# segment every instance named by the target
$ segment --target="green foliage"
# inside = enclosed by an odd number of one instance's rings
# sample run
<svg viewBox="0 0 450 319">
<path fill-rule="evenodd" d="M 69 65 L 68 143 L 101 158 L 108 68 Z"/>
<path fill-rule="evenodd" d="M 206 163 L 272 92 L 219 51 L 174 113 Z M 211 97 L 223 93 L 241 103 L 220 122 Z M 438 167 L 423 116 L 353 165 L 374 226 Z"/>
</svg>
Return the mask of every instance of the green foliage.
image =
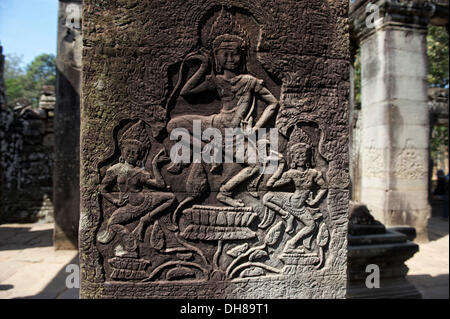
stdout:
<svg viewBox="0 0 450 319">
<path fill-rule="evenodd" d="M 448 152 L 449 138 L 449 128 L 446 126 L 434 126 L 431 141 L 431 156 L 433 159 L 437 159 L 439 154 L 443 151 L 447 150 Z"/>
<path fill-rule="evenodd" d="M 4 76 L 5 80 L 9 79 L 16 78 L 24 74 L 24 71 L 21 65 L 23 62 L 23 57 L 15 54 L 7 54 L 5 59 L 5 63 Z"/>
<path fill-rule="evenodd" d="M 429 71 L 428 79 L 430 86 L 435 87 L 447 87 L 449 84 L 449 35 L 444 27 L 439 27 L 430 25 L 428 29 L 427 44 L 428 53 Z"/>
<path fill-rule="evenodd" d="M 24 79 L 24 75 L 21 75 L 16 77 L 10 78 L 5 78 L 5 83 L 7 100 L 10 105 L 13 100 L 14 100 L 18 98 L 23 97 L 25 96 Z"/>
<path fill-rule="evenodd" d="M 55 56 L 51 54 L 42 54 L 29 64 L 26 69 L 26 74 L 30 79 L 32 83 L 42 86 L 43 85 L 54 85 L 55 81 L 56 73 L 55 60 Z"/>
<path fill-rule="evenodd" d="M 431 87 L 442 87 L 440 88 L 448 87 L 449 83 L 449 35 L 444 27 L 429 26 L 428 30 L 427 43 L 429 69 L 428 82 Z M 430 143 L 431 157 L 436 161 L 442 152 L 448 152 L 449 138 L 449 128 L 445 126 L 434 126 L 432 136 Z"/>
<path fill-rule="evenodd" d="M 16 98 L 25 98 L 31 101 L 34 106 L 37 106 L 43 85 L 55 85 L 56 71 L 55 60 L 55 56 L 51 54 L 43 54 L 36 57 L 30 64 L 26 66 L 25 70 L 21 69 L 22 58 L 15 55 L 7 55 L 5 63 L 5 81 L 7 100 L 10 106 Z"/>
</svg>

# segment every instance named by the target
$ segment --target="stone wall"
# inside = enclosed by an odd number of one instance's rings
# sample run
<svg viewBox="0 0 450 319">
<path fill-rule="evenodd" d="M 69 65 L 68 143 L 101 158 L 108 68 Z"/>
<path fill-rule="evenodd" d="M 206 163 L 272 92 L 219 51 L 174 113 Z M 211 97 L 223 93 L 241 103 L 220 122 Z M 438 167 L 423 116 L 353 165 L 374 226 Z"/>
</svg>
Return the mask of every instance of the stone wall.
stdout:
<svg viewBox="0 0 450 319">
<path fill-rule="evenodd" d="M 4 107 L 0 110 L 1 168 L 1 205 L 0 222 L 49 222 L 53 221 L 52 190 L 53 150 L 53 112 L 55 99 L 53 86 L 45 86 L 43 91 L 38 108 L 34 108 L 29 105 L 19 105 L 12 110 Z"/>
<path fill-rule="evenodd" d="M 6 92 L 4 80 L 3 75 L 4 77 L 4 68 L 5 58 L 3 54 L 2 53 L 3 49 L 0 45 L 0 109 L 4 109 L 2 108 L 6 107 Z"/>
<path fill-rule="evenodd" d="M 3 49 L 1 45 L 0 48 L 0 114 L 3 114 L 3 111 L 6 107 L 6 91 L 4 81 L 4 66 L 5 58 L 3 54 L 2 53 Z M 0 165 L 0 218 L 1 220 L 3 201 L 3 177 L 2 179 L 3 173 L 3 167 L 4 166 Z M 4 139 L 4 128 L 1 124 L 0 127 L 0 154 L 3 154 L 3 150 L 1 147 L 3 143 L 1 141 L 5 140 Z"/>
<path fill-rule="evenodd" d="M 55 108 L 55 142 L 54 189 L 54 215 L 55 221 L 54 244 L 55 249 L 77 249 L 80 189 L 79 178 L 79 149 L 80 127 L 80 94 L 81 52 L 82 45 L 81 28 L 81 0 L 72 0 L 68 1 L 60 1 L 58 15 L 58 52 L 56 60 L 57 69 L 56 84 L 56 90 L 57 102 Z"/>
</svg>

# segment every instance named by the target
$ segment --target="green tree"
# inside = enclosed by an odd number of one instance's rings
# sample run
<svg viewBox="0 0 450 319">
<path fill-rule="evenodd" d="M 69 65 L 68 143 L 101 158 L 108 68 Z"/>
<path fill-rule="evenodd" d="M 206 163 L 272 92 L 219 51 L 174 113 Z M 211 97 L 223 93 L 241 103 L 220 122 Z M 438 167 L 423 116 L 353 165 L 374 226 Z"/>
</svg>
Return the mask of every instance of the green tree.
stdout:
<svg viewBox="0 0 450 319">
<path fill-rule="evenodd" d="M 8 103 L 10 104 L 16 99 L 25 96 L 24 82 L 25 84 L 25 72 L 21 66 L 23 58 L 15 54 L 7 54 L 5 58 L 5 63 L 4 76 L 6 91 L 6 95 Z"/>
<path fill-rule="evenodd" d="M 4 77 L 6 79 L 16 78 L 24 74 L 24 71 L 21 65 L 23 62 L 23 56 L 20 56 L 16 54 L 7 54 L 5 58 L 5 62 Z"/>
<path fill-rule="evenodd" d="M 448 127 L 444 126 L 434 126 L 431 141 L 431 157 L 436 160 L 438 156 L 443 149 L 448 151 L 449 137 L 449 132 Z"/>
<path fill-rule="evenodd" d="M 8 104 L 11 105 L 14 100 L 18 98 L 25 98 L 31 101 L 34 106 L 37 106 L 39 101 L 43 85 L 54 85 L 56 76 L 55 56 L 51 54 L 43 54 L 36 57 L 30 64 L 26 66 L 24 71 L 21 67 L 22 59 L 16 55 L 7 55 L 5 63 L 5 82 Z"/>
<path fill-rule="evenodd" d="M 25 80 L 23 75 L 20 76 L 12 78 L 6 78 L 5 80 L 6 94 L 8 104 L 10 105 L 14 102 L 13 101 L 17 99 L 25 96 L 24 82 Z"/>
<path fill-rule="evenodd" d="M 354 102 L 356 107 L 360 109 L 361 103 L 361 57 L 360 50 L 358 49 L 355 55 L 354 60 Z"/>
<path fill-rule="evenodd" d="M 25 97 L 32 101 L 33 105 L 37 106 L 39 101 L 43 85 L 54 85 L 56 76 L 55 56 L 51 54 L 43 54 L 36 57 L 26 68 L 26 72 L 24 80 L 25 93 Z"/>
<path fill-rule="evenodd" d="M 427 38 L 428 64 L 429 70 L 428 81 L 430 87 L 439 87 L 444 88 L 449 86 L 449 36 L 447 30 L 443 27 L 433 26 L 429 26 Z M 449 130 L 448 126 L 435 126 L 433 129 L 432 135 L 430 143 L 431 155 L 436 165 L 442 153 L 448 153 L 449 134 Z"/>
<path fill-rule="evenodd" d="M 449 36 L 445 28 L 436 26 L 430 25 L 428 29 L 427 43 L 429 71 L 428 80 L 431 87 L 447 87 L 449 84 Z"/>
<path fill-rule="evenodd" d="M 44 85 L 54 85 L 56 75 L 55 56 L 51 54 L 42 54 L 35 58 L 26 68 L 26 75 L 32 83 L 36 84 L 40 89 Z"/>
</svg>

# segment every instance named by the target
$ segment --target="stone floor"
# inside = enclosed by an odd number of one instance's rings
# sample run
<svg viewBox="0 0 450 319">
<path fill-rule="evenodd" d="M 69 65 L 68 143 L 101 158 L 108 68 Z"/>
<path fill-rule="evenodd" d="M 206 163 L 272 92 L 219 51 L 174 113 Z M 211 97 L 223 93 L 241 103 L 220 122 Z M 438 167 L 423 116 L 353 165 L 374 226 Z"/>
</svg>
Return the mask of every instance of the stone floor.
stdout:
<svg viewBox="0 0 450 319">
<path fill-rule="evenodd" d="M 62 299 L 73 299 L 78 298 L 79 289 L 75 288 L 68 289 L 65 284 L 70 272 L 66 272 L 66 266 L 70 264 L 78 265 L 77 251 L 54 251 L 52 244 L 53 224 L 5 224 L 0 226 L 0 299 L 21 298 Z M 448 221 L 444 221 L 439 218 L 432 218 L 429 222 L 429 236 L 431 242 L 420 244 L 420 251 L 406 263 L 410 269 L 408 279 L 412 283 L 419 289 L 425 298 L 449 298 L 449 230 Z"/>
<path fill-rule="evenodd" d="M 424 299 L 449 298 L 449 221 L 445 221 L 438 217 L 429 218 L 428 227 L 428 232 L 429 242 L 420 244 L 419 252 L 411 259 L 406 263 L 410 270 L 409 270 L 407 279 L 422 293 Z"/>
<path fill-rule="evenodd" d="M 77 251 L 54 251 L 52 244 L 53 224 L 4 224 L 0 226 L 0 298 L 4 299 L 17 298 L 36 298 L 45 299 L 68 298 L 78 298 L 78 289 L 67 289 L 65 283 L 68 273 L 64 272 L 67 264 L 78 264 Z"/>
</svg>

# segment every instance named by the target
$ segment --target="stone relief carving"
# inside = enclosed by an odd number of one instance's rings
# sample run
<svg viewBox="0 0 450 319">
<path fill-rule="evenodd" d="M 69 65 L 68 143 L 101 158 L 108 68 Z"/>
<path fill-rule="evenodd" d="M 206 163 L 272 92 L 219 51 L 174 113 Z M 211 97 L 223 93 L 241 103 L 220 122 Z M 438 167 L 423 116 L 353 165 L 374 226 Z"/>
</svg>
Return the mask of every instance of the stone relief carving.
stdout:
<svg viewBox="0 0 450 319">
<path fill-rule="evenodd" d="M 394 176 L 401 178 L 413 180 L 423 178 L 426 174 L 424 154 L 413 146 L 411 146 L 409 141 L 407 141 L 405 147 L 399 149 L 393 148 L 392 151 L 392 160 L 390 164 Z M 370 147 L 368 148 L 364 148 L 363 157 L 363 165 L 364 175 L 368 177 L 381 178 L 386 174 L 386 171 L 383 156 L 383 149 Z"/>
<path fill-rule="evenodd" d="M 100 212 L 98 216 L 84 212 L 84 223 L 90 232 L 81 235 L 94 238 L 94 245 L 81 248 L 84 254 L 97 254 L 98 264 L 85 266 L 95 270 L 93 282 L 106 282 L 112 287 L 117 284 L 138 283 L 133 289 L 161 287 L 189 284 L 214 289 L 225 282 L 237 285 L 254 280 L 270 281 L 285 280 L 313 271 L 326 274 L 331 266 L 342 272 L 346 265 L 340 251 L 346 245 L 342 241 L 348 195 L 344 190 L 349 184 L 348 167 L 346 115 L 336 96 L 347 96 L 345 87 L 336 87 L 329 78 L 321 95 L 317 100 L 312 88 L 320 79 L 320 75 L 310 79 L 308 69 L 289 72 L 271 72 L 281 68 L 277 61 L 267 61 L 267 53 L 261 58 L 259 50 L 268 50 L 267 43 L 262 44 L 263 31 L 268 32 L 273 26 L 263 26 L 264 8 L 249 2 L 243 7 L 218 5 L 219 1 L 207 1 L 206 9 L 188 13 L 185 18 L 199 27 L 197 46 L 192 39 L 179 40 L 184 49 L 160 65 L 143 54 L 135 62 L 144 68 L 168 69 L 167 83 L 158 79 L 156 70 L 145 70 L 149 75 L 140 81 L 157 82 L 155 92 L 149 93 L 150 87 L 136 81 L 125 90 L 136 97 L 130 103 L 137 112 L 127 112 L 125 106 L 108 124 L 108 136 L 102 135 L 102 141 L 114 141 L 115 147 L 108 143 L 108 155 L 98 161 L 98 201 L 84 209 Z M 197 141 L 193 121 L 201 121 L 201 131 L 212 128 L 223 133 L 226 128 L 238 129 L 236 139 L 242 138 L 246 141 L 243 154 L 233 151 L 233 163 L 215 161 L 179 163 L 168 158 L 172 148 L 179 141 L 169 138 L 175 129 L 187 129 L 191 152 L 196 142 L 209 153 L 207 146 L 216 145 L 225 153 L 228 146 L 223 139 L 219 141 L 203 136 Z M 258 149 L 256 163 L 249 161 L 249 135 L 261 128 L 276 130 L 279 140 L 278 151 L 267 154 Z M 317 71 L 331 69 L 322 59 L 305 58 Z M 264 174 L 263 170 L 268 160 L 274 158 L 279 162 L 272 174 Z M 256 19 L 252 10 L 256 6 L 258 10 Z M 151 96 L 152 103 L 146 103 L 146 96 Z M 269 143 L 269 133 L 264 139 Z"/>
<path fill-rule="evenodd" d="M 383 178 L 385 170 L 383 156 L 383 150 L 377 148 L 371 147 L 369 148 L 363 148 L 363 155 L 362 166 L 364 171 L 364 175 L 368 177 L 379 178 Z"/>
<path fill-rule="evenodd" d="M 311 140 L 301 128 L 295 127 L 289 137 L 285 155 L 279 154 L 279 167 L 266 183 L 267 188 L 273 189 L 260 198 L 259 204 L 265 211 L 264 216 L 259 216 L 251 206 L 235 207 L 231 205 L 221 206 L 191 204 L 205 191 L 206 174 L 202 164 L 192 164 L 187 184 L 197 186 L 189 190 L 190 194 L 175 207 L 176 197 L 164 180 L 160 167 L 169 162 L 165 149 L 161 148 L 151 161 L 152 173 L 145 169 L 146 158 L 152 149 L 145 121 L 139 120 L 124 131 L 118 142 L 120 150 L 119 163 L 113 165 L 107 169 L 99 187 L 102 198 L 114 206 L 97 235 L 98 245 L 109 246 L 118 237 L 108 251 L 109 279 L 114 280 L 156 281 L 161 280 L 230 280 L 240 278 L 287 274 L 298 271 L 300 265 L 312 265 L 318 268 L 324 264 L 324 253 L 330 237 L 324 214 L 317 205 L 325 198 L 327 184 L 322 173 L 314 168 Z M 280 250 L 278 268 L 265 261 L 271 258 L 269 249 Z M 155 263 L 145 251 L 150 248 L 157 254 L 168 258 L 165 262 Z M 291 183 L 295 186 L 294 192 L 283 192 L 275 189 Z M 205 246 L 195 244 L 199 241 L 213 247 L 215 251 L 210 257 Z M 226 245 L 226 259 L 222 257 Z M 181 216 L 177 216 L 177 211 L 182 211 Z M 276 222 L 276 215 L 282 218 Z"/>
<path fill-rule="evenodd" d="M 160 172 L 158 165 L 170 159 L 165 154 L 165 150 L 161 149 L 152 161 L 153 175 L 142 167 L 150 144 L 143 121 L 139 121 L 128 129 L 122 136 L 119 143 L 121 152 L 120 162 L 107 170 L 99 188 L 102 196 L 117 208 L 108 219 L 106 229 L 97 235 L 97 240 L 103 244 L 109 243 L 117 233 L 122 236 L 123 246 L 117 246 L 116 253 L 119 257 L 129 254 L 134 255 L 137 248 L 137 240 L 142 242 L 145 228 L 154 218 L 158 214 L 165 211 L 173 204 L 175 197 L 172 193 L 161 192 L 157 190 L 165 190 L 166 184 Z M 130 233 L 123 224 L 139 217 L 139 225 Z M 111 188 L 117 184 L 118 194 L 112 193 Z M 155 190 L 143 190 L 144 185 Z"/>
<path fill-rule="evenodd" d="M 185 63 L 191 60 L 198 60 L 202 64 L 194 74 L 183 86 L 180 92 L 180 96 L 188 96 L 194 94 L 201 94 L 207 91 L 216 91 L 220 99 L 221 107 L 219 113 L 208 116 L 198 115 L 185 115 L 172 118 L 167 126 L 169 132 L 177 128 L 187 129 L 192 134 L 193 125 L 194 121 L 201 121 L 202 130 L 209 128 L 223 129 L 228 128 L 240 128 L 243 135 L 246 131 L 250 134 L 265 126 L 270 119 L 275 116 L 278 108 L 278 101 L 264 85 L 262 81 L 247 72 L 246 58 L 248 54 L 249 40 L 247 33 L 239 26 L 230 12 L 223 8 L 212 26 L 208 39 L 208 47 L 187 55 L 181 64 L 180 77 Z M 259 170 L 259 165 L 247 165 L 231 179 L 222 185 L 216 198 L 224 204 L 241 208 L 244 204 L 241 200 L 232 198 L 232 191 L 239 185 L 253 177 Z M 257 120 L 255 116 L 257 99 L 265 103 L 266 107 Z M 180 173 L 181 165 L 175 163 L 168 168 L 170 172 L 175 174 Z M 220 169 L 220 163 L 213 163 L 210 171 L 214 172 Z M 212 73 L 207 74 L 208 68 Z M 177 86 L 173 92 L 177 92 Z"/>
<path fill-rule="evenodd" d="M 311 153 L 311 142 L 304 132 L 296 128 L 293 132 L 288 143 L 287 148 L 289 164 L 289 170 L 283 172 L 286 162 L 282 160 L 278 170 L 271 177 L 267 183 L 269 187 L 273 188 L 284 185 L 288 183 L 293 183 L 296 187 L 294 193 L 282 192 L 267 192 L 262 201 L 266 207 L 266 212 L 270 215 L 270 211 L 275 211 L 285 219 L 287 224 L 286 233 L 295 235 L 287 241 L 283 250 L 286 256 L 294 255 L 297 260 L 308 251 L 312 251 L 312 241 L 318 230 L 317 242 L 320 257 L 319 266 L 323 261 L 323 252 L 322 247 L 327 244 L 329 236 L 327 226 L 323 223 L 319 223 L 323 216 L 319 208 L 313 208 L 322 199 L 326 192 L 325 188 L 326 184 L 321 172 L 311 167 L 313 165 Z M 303 224 L 303 228 L 295 234 L 294 220 Z M 268 217 L 263 220 L 261 227 L 265 227 L 267 222 L 274 217 Z M 319 188 L 315 194 L 314 190 L 317 185 Z M 302 242 L 302 246 L 298 247 L 298 242 Z"/>
<path fill-rule="evenodd" d="M 409 141 L 407 141 L 406 146 L 400 150 L 396 150 L 395 160 L 393 164 L 395 176 L 402 178 L 408 179 L 412 180 L 419 179 L 426 177 L 427 171 L 424 164 L 426 161 L 424 157 L 424 152 L 420 152 L 415 148 L 411 146 Z"/>
</svg>

